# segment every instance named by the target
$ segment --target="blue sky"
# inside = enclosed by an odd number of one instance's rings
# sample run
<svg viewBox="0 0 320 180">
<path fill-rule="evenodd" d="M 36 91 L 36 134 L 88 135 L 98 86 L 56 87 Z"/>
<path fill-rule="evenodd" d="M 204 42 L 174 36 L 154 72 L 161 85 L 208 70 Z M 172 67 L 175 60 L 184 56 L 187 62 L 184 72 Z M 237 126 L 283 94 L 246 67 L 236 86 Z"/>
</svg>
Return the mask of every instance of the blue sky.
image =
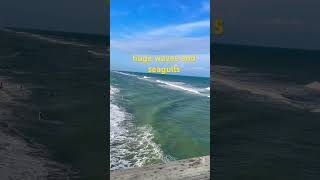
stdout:
<svg viewBox="0 0 320 180">
<path fill-rule="evenodd" d="M 110 57 L 112 70 L 120 70 L 142 72 L 146 72 L 148 67 L 169 67 L 173 65 L 181 66 L 182 72 L 178 75 L 201 76 L 209 76 L 210 72 L 210 0 L 197 1 L 191 0 L 164 0 L 160 1 L 152 0 L 129 0 L 125 1 L 111 1 L 110 19 L 111 48 Z M 199 60 L 195 63 L 181 63 L 175 64 L 171 63 L 158 65 L 160 63 L 145 65 L 138 63 L 132 61 L 132 55 L 149 55 L 153 56 L 158 55 L 196 55 Z"/>
</svg>

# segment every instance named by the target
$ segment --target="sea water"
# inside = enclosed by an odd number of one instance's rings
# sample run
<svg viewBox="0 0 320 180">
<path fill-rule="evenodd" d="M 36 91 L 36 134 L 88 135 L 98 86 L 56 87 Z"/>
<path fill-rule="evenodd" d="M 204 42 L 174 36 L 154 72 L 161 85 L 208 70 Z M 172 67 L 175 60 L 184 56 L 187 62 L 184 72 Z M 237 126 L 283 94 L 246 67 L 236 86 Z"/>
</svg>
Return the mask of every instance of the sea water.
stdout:
<svg viewBox="0 0 320 180">
<path fill-rule="evenodd" d="M 210 150 L 210 84 L 209 78 L 166 75 L 159 75 L 144 73 L 139 73 L 112 71 L 110 76 L 111 82 L 110 93 L 111 97 L 110 112 L 111 117 L 110 136 L 110 151 L 111 169 L 117 169 L 131 167 L 138 167 L 146 165 L 200 156 L 208 155 Z"/>
</svg>

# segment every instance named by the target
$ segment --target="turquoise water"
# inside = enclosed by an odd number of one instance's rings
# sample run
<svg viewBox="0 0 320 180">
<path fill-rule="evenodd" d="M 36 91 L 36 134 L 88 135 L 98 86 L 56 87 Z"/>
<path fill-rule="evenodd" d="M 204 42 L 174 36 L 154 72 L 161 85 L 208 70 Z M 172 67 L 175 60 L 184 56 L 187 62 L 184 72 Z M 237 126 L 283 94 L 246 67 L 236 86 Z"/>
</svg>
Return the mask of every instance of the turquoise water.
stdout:
<svg viewBox="0 0 320 180">
<path fill-rule="evenodd" d="M 111 169 L 115 169 L 140 166 L 173 160 L 189 158 L 199 156 L 208 155 L 210 151 L 210 84 L 209 78 L 161 75 L 126 72 L 111 72 L 111 98 L 110 111 L 111 115 L 110 140 Z"/>
</svg>

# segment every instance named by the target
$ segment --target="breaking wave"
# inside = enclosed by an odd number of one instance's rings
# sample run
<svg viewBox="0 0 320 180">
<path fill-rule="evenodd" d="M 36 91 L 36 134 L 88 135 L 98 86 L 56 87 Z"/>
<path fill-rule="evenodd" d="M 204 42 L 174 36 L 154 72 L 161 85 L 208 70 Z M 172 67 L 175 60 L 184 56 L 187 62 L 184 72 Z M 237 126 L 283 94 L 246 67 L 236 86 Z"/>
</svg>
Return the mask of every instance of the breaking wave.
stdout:
<svg viewBox="0 0 320 180">
<path fill-rule="evenodd" d="M 88 53 L 92 54 L 93 56 L 102 57 L 106 57 L 106 53 L 97 52 L 92 50 L 88 50 Z"/>
<path fill-rule="evenodd" d="M 127 168 L 132 167 L 140 167 L 144 165 L 159 161 L 164 162 L 168 161 L 173 158 L 169 156 L 165 156 L 159 145 L 153 141 L 154 136 L 152 127 L 145 125 L 146 126 L 135 127 L 132 122 L 133 116 L 125 111 L 126 110 L 117 104 L 117 99 L 118 99 L 120 90 L 112 86 L 111 85 L 110 94 L 110 101 L 111 99 L 110 108 L 111 121 L 110 124 L 110 154 L 111 170 Z"/>
<path fill-rule="evenodd" d="M 14 33 L 28 37 L 29 37 L 41 40 L 46 41 L 50 43 L 66 45 L 69 45 L 81 47 L 89 47 L 89 45 L 83 44 L 77 42 L 69 41 L 59 39 L 51 38 L 53 37 L 48 37 L 37 34 L 29 33 L 30 32 L 16 31 L 8 29 L 5 30 L 9 32 L 14 32 Z"/>
<path fill-rule="evenodd" d="M 113 71 L 116 73 L 128 76 L 137 77 L 137 75 L 126 73 L 118 71 Z"/>
</svg>

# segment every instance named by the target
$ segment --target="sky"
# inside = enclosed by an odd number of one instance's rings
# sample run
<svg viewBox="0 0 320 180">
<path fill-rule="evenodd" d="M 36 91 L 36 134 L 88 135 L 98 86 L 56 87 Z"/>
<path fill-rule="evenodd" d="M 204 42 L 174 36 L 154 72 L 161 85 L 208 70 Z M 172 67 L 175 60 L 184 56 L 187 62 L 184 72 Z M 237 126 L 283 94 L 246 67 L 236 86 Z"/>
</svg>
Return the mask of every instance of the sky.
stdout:
<svg viewBox="0 0 320 180">
<path fill-rule="evenodd" d="M 29 0 L 25 1 L 19 0 L 0 0 L 0 28 L 3 27 L 9 26 L 49 30 L 54 30 L 72 32 L 77 32 L 95 34 L 108 34 L 108 13 L 105 0 Z"/>
<path fill-rule="evenodd" d="M 225 35 L 217 40 L 219 42 L 235 44 L 241 44 L 295 48 L 312 49 L 320 49 L 320 23 L 318 23 L 320 15 L 320 0 L 217 0 L 213 0 L 215 18 L 222 18 L 224 22 Z M 109 10 L 107 9 L 105 0 L 30 0 L 26 1 L 16 0 L 0 0 L 0 28 L 6 26 L 24 27 L 41 29 L 104 34 L 108 34 L 108 18 Z M 144 13 L 149 15 L 145 18 L 146 24 L 155 24 L 160 22 L 163 25 L 176 24 L 175 19 L 179 19 L 184 22 L 192 22 L 204 20 L 204 15 L 201 11 L 209 10 L 207 5 L 200 0 L 164 0 L 160 2 L 153 0 L 145 1 L 145 0 L 119 1 L 114 0 L 111 3 L 115 8 L 111 15 L 113 21 L 120 20 L 129 13 L 132 19 L 139 19 Z M 128 26 L 139 28 L 143 28 L 144 23 L 136 24 L 128 22 Z M 162 4 L 161 12 L 155 8 L 159 3 Z M 154 21 L 154 17 L 158 17 L 160 21 Z M 149 6 L 155 6 L 152 8 L 145 8 Z M 148 2 L 144 6 L 143 2 Z"/>
<path fill-rule="evenodd" d="M 261 46 L 267 46 L 288 48 L 309 49 L 315 49 L 320 50 L 320 25 L 319 21 L 320 13 L 320 0 L 237 0 L 213 0 L 214 12 L 214 17 L 223 19 L 224 23 L 224 35 L 215 41 L 218 42 L 232 44 L 241 44 Z"/>
<path fill-rule="evenodd" d="M 151 0 L 147 1 L 143 0 L 128 0 L 124 1 L 112 1 L 110 5 L 110 19 L 111 17 L 110 32 L 111 43 L 110 52 L 111 70 L 118 70 L 140 72 L 147 72 L 148 67 L 170 67 L 175 64 L 182 69 L 181 73 L 174 75 L 203 76 L 209 76 L 210 72 L 210 4 L 209 0 L 196 1 L 192 0 L 162 0 L 164 1 Z M 151 56 L 164 55 L 180 56 L 185 55 L 196 55 L 198 60 L 194 63 L 154 63 L 146 65 L 132 61 L 132 55 L 147 55 Z"/>
</svg>

